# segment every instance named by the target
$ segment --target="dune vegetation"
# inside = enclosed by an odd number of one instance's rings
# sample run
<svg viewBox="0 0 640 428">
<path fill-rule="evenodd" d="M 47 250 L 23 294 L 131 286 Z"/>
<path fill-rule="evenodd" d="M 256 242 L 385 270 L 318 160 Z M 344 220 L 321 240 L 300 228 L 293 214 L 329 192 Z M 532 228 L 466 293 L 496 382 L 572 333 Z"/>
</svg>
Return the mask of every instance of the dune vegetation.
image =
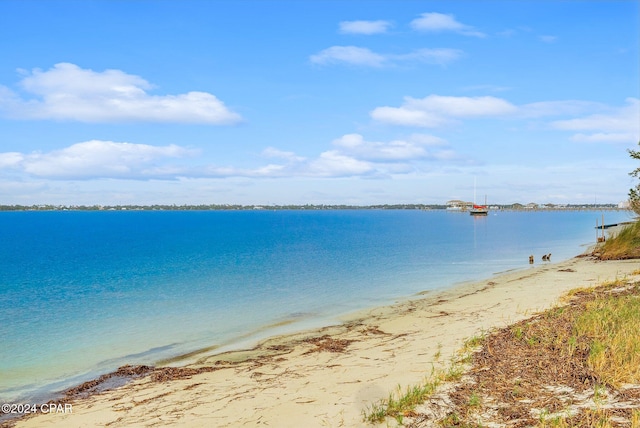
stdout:
<svg viewBox="0 0 640 428">
<path fill-rule="evenodd" d="M 595 249 L 594 254 L 601 260 L 614 260 L 640 258 L 640 220 L 623 227 L 618 233 L 601 244 Z"/>
</svg>

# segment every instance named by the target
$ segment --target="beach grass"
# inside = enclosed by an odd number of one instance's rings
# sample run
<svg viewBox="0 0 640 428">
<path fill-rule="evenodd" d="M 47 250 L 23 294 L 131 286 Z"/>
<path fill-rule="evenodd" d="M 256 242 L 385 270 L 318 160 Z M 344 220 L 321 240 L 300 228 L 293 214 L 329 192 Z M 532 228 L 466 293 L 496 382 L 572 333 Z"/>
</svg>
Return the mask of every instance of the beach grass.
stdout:
<svg viewBox="0 0 640 428">
<path fill-rule="evenodd" d="M 597 247 L 594 253 L 602 260 L 614 260 L 640 258 L 640 220 L 623 227 L 615 236 L 611 237 Z"/>
<path fill-rule="evenodd" d="M 443 372 L 439 371 L 432 371 L 432 375 L 422 383 L 410 386 L 405 389 L 398 385 L 397 390 L 389 394 L 388 398 L 370 406 L 363 412 L 363 421 L 370 423 L 378 423 L 383 421 L 389 417 L 395 419 L 397 423 L 402 424 L 404 417 L 413 415 L 413 411 L 417 405 L 421 404 L 435 392 L 444 379 Z"/>
<path fill-rule="evenodd" d="M 404 418 L 415 415 L 414 411 L 417 406 L 423 403 L 435 393 L 443 382 L 458 382 L 464 374 L 475 350 L 482 345 L 487 333 L 483 332 L 466 340 L 463 347 L 456 356 L 452 357 L 446 369 L 436 369 L 432 367 L 431 374 L 420 384 L 410 386 L 404 389 L 399 384 L 396 390 L 385 399 L 371 405 L 362 413 L 364 422 L 373 423 L 381 423 L 387 418 L 392 418 L 401 425 Z M 481 397 L 470 397 L 470 406 L 479 405 Z M 434 356 L 436 361 L 440 358 L 441 353 L 439 349 Z"/>
<path fill-rule="evenodd" d="M 617 292 L 608 294 L 605 290 L 610 290 L 615 284 L 596 290 L 594 299 L 585 303 L 585 309 L 575 318 L 573 335 L 570 342 L 575 343 L 572 347 L 572 352 L 588 352 L 587 364 L 605 384 L 618 387 L 625 383 L 640 383 L 640 337 L 637 333 L 640 329 L 640 299 L 637 293 L 627 293 L 623 287 Z M 583 349 L 579 349 L 578 343 L 582 343 Z"/>
</svg>

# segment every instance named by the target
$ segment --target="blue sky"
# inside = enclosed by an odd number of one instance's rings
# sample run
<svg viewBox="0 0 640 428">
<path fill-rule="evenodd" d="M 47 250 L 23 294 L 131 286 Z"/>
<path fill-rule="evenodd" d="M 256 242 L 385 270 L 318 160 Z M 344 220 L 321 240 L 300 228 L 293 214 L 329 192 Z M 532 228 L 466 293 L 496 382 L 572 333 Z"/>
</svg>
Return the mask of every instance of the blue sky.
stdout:
<svg viewBox="0 0 640 428">
<path fill-rule="evenodd" d="M 639 5 L 638 1 L 544 1 L 280 0 L 62 1 L 0 0 L 0 204 L 146 204 L 163 203 L 316 204 L 443 203 L 451 199 L 473 200 L 475 181 L 478 195 L 487 195 L 489 203 L 599 203 L 623 201 L 635 181 L 627 174 L 638 166 L 626 153 L 640 142 Z"/>
</svg>

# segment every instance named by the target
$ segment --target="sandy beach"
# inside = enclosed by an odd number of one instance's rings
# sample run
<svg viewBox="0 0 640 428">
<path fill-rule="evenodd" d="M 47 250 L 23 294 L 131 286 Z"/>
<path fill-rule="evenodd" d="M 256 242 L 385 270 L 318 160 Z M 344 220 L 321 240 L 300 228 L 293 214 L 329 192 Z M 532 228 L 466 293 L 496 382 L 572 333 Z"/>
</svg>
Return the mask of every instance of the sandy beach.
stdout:
<svg viewBox="0 0 640 428">
<path fill-rule="evenodd" d="M 599 262 L 589 257 L 579 257 L 558 263 L 537 263 L 526 269 L 499 274 L 487 280 L 463 284 L 446 291 L 424 293 L 392 305 L 352 314 L 341 325 L 268 339 L 253 349 L 203 357 L 193 364 L 177 368 L 138 368 L 144 375 L 117 389 L 96 393 L 87 385 L 76 392 L 76 397 L 71 399 L 72 411 L 36 415 L 17 421 L 17 427 L 128 427 L 159 426 L 216 427 L 261 426 L 294 427 L 347 427 L 364 426 L 362 411 L 369 405 L 386 397 L 399 386 L 405 387 L 421 382 L 434 368 L 445 368 L 465 340 L 494 328 L 508 325 L 554 305 L 562 294 L 571 289 L 592 286 L 614 279 L 631 278 L 640 265 L 637 260 Z"/>
</svg>

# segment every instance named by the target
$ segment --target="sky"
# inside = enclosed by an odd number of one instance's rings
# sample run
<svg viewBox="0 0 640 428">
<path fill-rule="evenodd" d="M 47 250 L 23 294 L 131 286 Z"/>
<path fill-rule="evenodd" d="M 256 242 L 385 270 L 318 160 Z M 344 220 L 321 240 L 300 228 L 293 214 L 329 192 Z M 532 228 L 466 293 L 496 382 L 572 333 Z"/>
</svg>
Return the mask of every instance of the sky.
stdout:
<svg viewBox="0 0 640 428">
<path fill-rule="evenodd" d="M 560 204 L 617 203 L 627 199 L 628 190 L 638 183 L 629 173 L 640 165 L 627 154 L 640 143 L 640 2 L 633 0 L 582 1 L 398 0 L 108 0 L 0 0 L 0 204 L 122 205 L 131 204 L 443 204 L 453 199 L 501 204 L 536 202 Z"/>
</svg>

